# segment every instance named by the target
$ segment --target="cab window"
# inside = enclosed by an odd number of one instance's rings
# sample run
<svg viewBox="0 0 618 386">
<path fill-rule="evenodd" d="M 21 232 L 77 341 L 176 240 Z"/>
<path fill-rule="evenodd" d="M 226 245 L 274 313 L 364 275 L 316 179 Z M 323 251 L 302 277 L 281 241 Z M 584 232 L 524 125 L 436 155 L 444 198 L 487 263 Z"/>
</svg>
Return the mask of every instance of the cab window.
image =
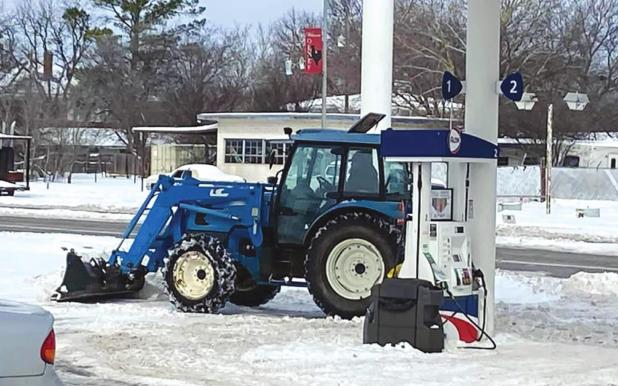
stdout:
<svg viewBox="0 0 618 386">
<path fill-rule="evenodd" d="M 348 161 L 345 184 L 344 185 L 344 193 L 349 194 L 365 194 L 377 195 L 380 193 L 379 184 L 379 160 L 376 148 L 350 148 L 348 154 Z"/>
<path fill-rule="evenodd" d="M 398 162 L 389 162 L 385 161 L 384 164 L 385 186 L 385 193 L 387 198 L 402 199 L 409 197 L 409 181 L 408 172 L 405 164 Z"/>
</svg>

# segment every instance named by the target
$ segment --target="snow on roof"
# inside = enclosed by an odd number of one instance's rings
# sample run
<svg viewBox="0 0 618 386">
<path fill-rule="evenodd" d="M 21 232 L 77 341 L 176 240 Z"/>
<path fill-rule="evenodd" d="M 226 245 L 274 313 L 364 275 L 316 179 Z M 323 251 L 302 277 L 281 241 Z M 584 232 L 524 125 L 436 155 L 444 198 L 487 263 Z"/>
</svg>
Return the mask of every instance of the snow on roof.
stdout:
<svg viewBox="0 0 618 386">
<path fill-rule="evenodd" d="M 0 188 L 5 188 L 18 189 L 21 187 L 19 186 L 14 184 L 6 181 L 0 180 Z"/>
<path fill-rule="evenodd" d="M 511 144 L 517 144 L 515 145 L 525 144 L 529 145 L 530 144 L 542 144 L 541 140 L 537 139 L 525 138 L 519 138 L 501 137 L 503 138 L 498 138 L 498 144 L 506 145 Z"/>
<path fill-rule="evenodd" d="M 321 113 L 307 112 L 302 113 L 296 112 L 270 112 L 266 113 L 248 112 L 234 112 L 232 113 L 200 113 L 197 117 L 198 121 L 211 120 L 238 119 L 241 120 L 271 120 L 275 121 L 288 120 L 321 120 Z M 449 120 L 445 118 L 436 118 L 420 116 L 392 116 L 392 122 L 401 125 L 425 124 L 435 122 L 447 125 Z M 343 121 L 352 124 L 359 120 L 361 114 L 327 113 L 327 121 Z"/>
<path fill-rule="evenodd" d="M 618 148 L 618 133 L 592 133 L 586 134 L 584 139 L 577 139 L 572 141 L 572 143 L 577 145 L 586 146 Z M 540 145 L 543 144 L 543 139 L 520 138 L 503 137 L 498 139 L 498 144 L 503 145 L 518 145 L 523 144 L 527 145 L 534 144 Z"/>
<path fill-rule="evenodd" d="M 0 134 L 0 140 L 5 139 L 3 140 L 21 139 L 32 139 L 32 137 L 30 136 L 12 135 L 4 134 Z"/>
<path fill-rule="evenodd" d="M 132 128 L 132 132 L 152 132 L 157 133 L 180 134 L 195 134 L 216 132 L 218 128 L 218 123 L 215 121 L 209 121 L 208 124 L 202 126 L 188 127 L 136 127 Z"/>
<path fill-rule="evenodd" d="M 425 111 L 425 106 L 415 101 L 412 95 L 401 96 L 393 94 L 392 99 L 392 108 L 394 113 L 411 113 L 410 108 L 420 111 Z M 327 110 L 335 110 L 338 112 L 345 112 L 346 96 L 344 95 L 327 96 Z M 310 112 L 321 112 L 322 104 L 322 98 L 313 99 L 299 102 L 301 108 Z M 348 103 L 348 111 L 357 113 L 361 111 L 362 100 L 360 94 L 347 95 Z M 293 111 L 296 107 L 296 103 L 290 103 L 285 106 L 288 111 Z M 457 111 L 463 108 L 462 103 L 453 103 L 453 110 Z M 436 101 L 432 98 L 426 98 L 431 105 Z M 446 101 L 438 101 L 439 105 L 443 103 L 446 105 Z"/>
</svg>

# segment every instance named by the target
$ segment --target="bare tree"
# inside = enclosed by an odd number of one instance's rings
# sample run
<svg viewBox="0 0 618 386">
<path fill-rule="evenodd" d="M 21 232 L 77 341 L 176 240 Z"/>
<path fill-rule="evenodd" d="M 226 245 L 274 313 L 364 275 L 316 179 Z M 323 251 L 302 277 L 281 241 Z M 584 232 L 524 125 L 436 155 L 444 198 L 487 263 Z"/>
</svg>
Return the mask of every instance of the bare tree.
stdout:
<svg viewBox="0 0 618 386">
<path fill-rule="evenodd" d="M 273 23 L 267 31 L 260 27 L 257 46 L 259 51 L 254 54 L 256 59 L 253 75 L 255 82 L 253 89 L 253 107 L 259 111 L 282 111 L 288 103 L 294 105 L 294 110 L 299 112 L 306 110 L 300 102 L 313 99 L 321 94 L 321 77 L 306 74 L 297 67 L 291 76 L 285 75 L 285 60 L 291 60 L 296 65 L 303 56 L 304 36 L 304 28 L 318 26 L 319 22 L 315 15 L 306 12 L 300 13 L 293 9 L 283 17 Z"/>
<path fill-rule="evenodd" d="M 450 0 L 446 1 L 432 0 L 398 0 L 395 23 L 395 60 L 394 75 L 395 81 L 394 92 L 400 105 L 409 109 L 413 114 L 443 117 L 446 113 L 445 106 L 441 99 L 440 88 L 442 72 L 449 70 L 462 79 L 465 74 L 465 18 L 466 8 L 464 0 Z"/>
<path fill-rule="evenodd" d="M 171 124 L 180 125 L 195 125 L 197 114 L 207 111 L 239 111 L 247 108 L 247 89 L 250 84 L 249 73 L 251 69 L 251 58 L 249 54 L 247 29 L 237 29 L 230 31 L 224 31 L 216 29 L 206 29 L 196 36 L 183 37 L 179 44 L 171 49 L 171 55 L 168 62 L 164 64 L 166 86 L 162 97 L 165 104 L 170 113 Z"/>
</svg>

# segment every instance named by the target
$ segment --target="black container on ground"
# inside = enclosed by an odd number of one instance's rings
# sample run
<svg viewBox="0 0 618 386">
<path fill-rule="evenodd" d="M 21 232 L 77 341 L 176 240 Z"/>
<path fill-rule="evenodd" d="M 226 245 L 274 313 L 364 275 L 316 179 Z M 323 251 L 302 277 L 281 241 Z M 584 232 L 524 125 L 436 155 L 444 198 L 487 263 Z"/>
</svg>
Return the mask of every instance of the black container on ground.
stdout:
<svg viewBox="0 0 618 386">
<path fill-rule="evenodd" d="M 368 344 L 377 343 L 381 345 L 402 343 L 407 342 L 417 349 L 427 353 L 441 352 L 444 347 L 444 334 L 439 309 L 443 301 L 443 291 L 427 281 L 412 279 L 385 279 L 382 284 L 378 284 L 372 288 L 372 302 L 367 312 L 364 325 L 363 343 Z"/>
</svg>

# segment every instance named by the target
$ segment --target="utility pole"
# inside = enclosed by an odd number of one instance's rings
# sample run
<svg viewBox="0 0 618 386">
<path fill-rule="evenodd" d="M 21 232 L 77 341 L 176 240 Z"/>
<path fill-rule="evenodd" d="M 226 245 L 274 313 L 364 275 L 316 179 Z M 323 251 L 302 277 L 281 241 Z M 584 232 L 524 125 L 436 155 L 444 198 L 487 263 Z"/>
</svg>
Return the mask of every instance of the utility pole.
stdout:
<svg viewBox="0 0 618 386">
<path fill-rule="evenodd" d="M 322 25 L 323 47 L 322 58 L 323 62 L 322 79 L 322 109 L 321 126 L 323 130 L 326 126 L 327 102 L 328 78 L 328 65 L 327 67 L 328 59 L 328 46 L 329 42 L 328 35 L 328 22 L 329 4 L 329 0 L 324 0 L 323 7 L 323 21 Z"/>
<path fill-rule="evenodd" d="M 548 108 L 547 123 L 546 151 L 545 174 L 545 194 L 546 210 L 546 214 L 551 214 L 551 174 L 553 163 L 552 147 L 553 141 L 553 104 L 549 104 Z"/>
</svg>

